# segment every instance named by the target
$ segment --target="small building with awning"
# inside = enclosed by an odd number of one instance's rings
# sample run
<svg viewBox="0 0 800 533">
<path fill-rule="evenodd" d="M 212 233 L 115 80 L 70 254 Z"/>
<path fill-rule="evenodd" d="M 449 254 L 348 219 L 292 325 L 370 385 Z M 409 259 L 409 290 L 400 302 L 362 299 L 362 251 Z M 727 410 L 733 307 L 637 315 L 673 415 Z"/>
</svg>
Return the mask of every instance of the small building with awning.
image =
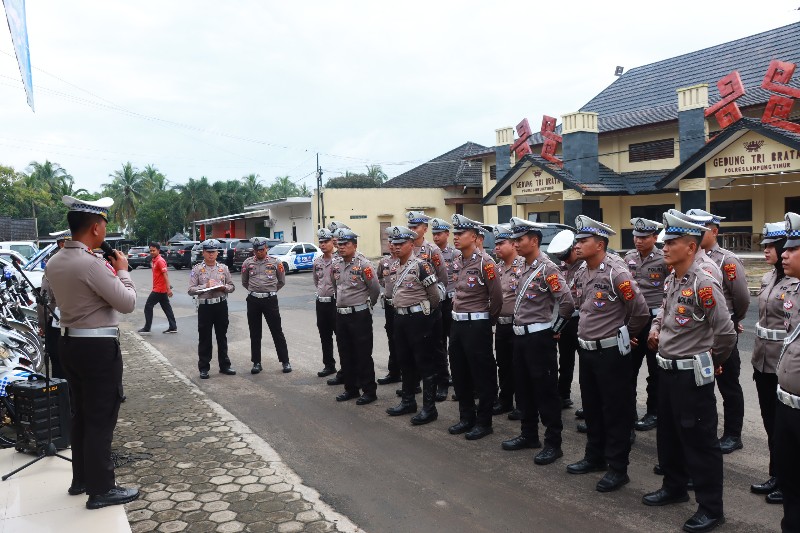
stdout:
<svg viewBox="0 0 800 533">
<path fill-rule="evenodd" d="M 193 233 L 197 240 L 204 240 L 208 238 L 232 238 L 247 239 L 258 236 L 270 238 L 282 239 L 288 242 L 300 241 L 305 242 L 313 242 L 315 229 L 312 225 L 310 197 L 290 197 L 261 202 L 246 206 L 244 212 L 192 221 Z"/>
</svg>

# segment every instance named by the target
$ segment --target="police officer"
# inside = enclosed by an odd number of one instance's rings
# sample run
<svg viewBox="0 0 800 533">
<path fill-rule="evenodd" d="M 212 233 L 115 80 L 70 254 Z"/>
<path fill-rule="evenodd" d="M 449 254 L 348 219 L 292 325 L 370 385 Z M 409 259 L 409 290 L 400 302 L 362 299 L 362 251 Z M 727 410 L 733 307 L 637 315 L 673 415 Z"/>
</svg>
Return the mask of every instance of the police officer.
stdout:
<svg viewBox="0 0 800 533">
<path fill-rule="evenodd" d="M 339 229 L 335 232 L 339 254 L 332 266 L 332 280 L 336 296 L 337 313 L 336 322 L 337 341 L 341 347 L 340 359 L 345 391 L 336 397 L 336 401 L 345 401 L 355 398 L 358 405 L 365 405 L 377 400 L 373 356 L 372 308 L 380 295 L 380 287 L 371 263 L 367 258 L 357 251 L 357 236 L 351 229 Z M 359 398 L 359 389 L 364 393 Z"/>
<path fill-rule="evenodd" d="M 440 304 L 442 320 L 442 347 L 447 351 L 452 321 L 452 306 L 457 272 L 454 267 L 458 263 L 454 260 L 461 255 L 460 251 L 449 244 L 450 230 L 452 226 L 443 219 L 434 218 L 429 221 L 434 242 L 439 248 L 447 271 L 447 277 L 445 287 L 446 293 Z M 436 401 L 446 401 L 448 389 L 440 384 L 437 393 Z M 453 384 L 450 378 L 449 385 Z"/>
<path fill-rule="evenodd" d="M 514 306 L 519 280 L 525 260 L 518 256 L 510 225 L 505 224 L 490 226 L 495 238 L 495 255 L 501 262 L 498 267 L 502 290 L 503 304 L 495 329 L 495 355 L 497 368 L 499 391 L 492 410 L 492 415 L 500 415 L 514 410 L 515 391 L 514 362 L 514 334 L 513 330 Z"/>
<path fill-rule="evenodd" d="M 663 226 L 662 223 L 639 217 L 631 219 L 635 249 L 628 252 L 624 259 L 634 279 L 637 283 L 646 301 L 651 313 L 651 319 L 639 335 L 638 344 L 631 353 L 633 368 L 632 376 L 633 418 L 635 430 L 647 431 L 656 427 L 657 423 L 658 387 L 656 353 L 647 346 L 647 340 L 653 316 L 656 316 L 662 304 L 664 292 L 663 284 L 668 274 L 661 250 L 655 246 L 658 233 Z M 646 411 L 643 417 L 639 420 L 636 405 L 638 374 L 644 360 L 648 368 Z"/>
<path fill-rule="evenodd" d="M 112 439 L 122 397 L 122 356 L 119 343 L 118 312 L 131 313 L 136 307 L 136 290 L 129 276 L 127 258 L 117 250 L 112 253 L 110 265 L 93 254 L 92 250 L 101 246 L 105 239 L 108 211 L 113 202 L 109 197 L 94 201 L 85 201 L 64 195 L 63 201 L 69 209 L 67 219 L 72 236 L 63 249 L 51 258 L 46 268 L 46 275 L 59 306 L 61 335 L 59 351 L 70 388 L 72 401 L 71 434 L 73 479 L 67 493 L 72 495 L 89 494 L 86 508 L 93 509 L 130 502 L 138 497 L 140 491 L 116 486 L 111 451 Z"/>
<path fill-rule="evenodd" d="M 267 254 L 267 238 L 255 237 L 251 239 L 255 256 L 246 258 L 241 269 L 241 277 L 242 285 L 249 293 L 246 299 L 248 324 L 251 342 L 251 359 L 253 363 L 252 374 L 257 374 L 262 371 L 261 356 L 262 316 L 266 319 L 275 347 L 279 361 L 282 365 L 283 373 L 290 373 L 292 369 L 289 359 L 286 339 L 282 330 L 278 299 L 278 292 L 285 284 L 285 272 L 282 262 Z"/>
<path fill-rule="evenodd" d="M 458 275 L 453 303 L 453 321 L 450 339 L 450 360 L 455 391 L 458 398 L 460 421 L 447 429 L 453 435 L 465 433 L 466 440 L 476 440 L 492 433 L 492 408 L 497 392 L 496 368 L 492 352 L 492 327 L 500 313 L 503 303 L 502 290 L 495 262 L 478 244 L 478 235 L 482 233 L 480 223 L 457 214 L 452 217 L 455 245 L 462 253 L 458 266 Z M 474 398 L 476 392 L 479 401 L 476 413 Z"/>
<path fill-rule="evenodd" d="M 571 396 L 571 386 L 574 374 L 575 356 L 578 346 L 578 338 L 577 334 L 578 328 L 579 311 L 576 307 L 567 323 L 560 332 L 558 340 L 559 366 L 558 387 L 562 408 L 566 409 L 574 405 Z M 572 296 L 573 302 L 577 301 L 575 286 L 575 275 L 584 261 L 577 258 L 574 247 L 574 240 L 575 234 L 569 230 L 562 230 L 554 236 L 547 248 L 547 253 L 552 255 L 560 261 L 559 267 Z M 580 417 L 584 416 L 581 409 Z"/>
<path fill-rule="evenodd" d="M 37 306 L 37 315 L 39 327 L 39 334 L 44 337 L 47 355 L 50 361 L 51 376 L 56 378 L 65 379 L 66 375 L 63 369 L 59 352 L 59 348 L 61 333 L 58 317 L 51 314 L 50 307 L 59 315 L 58 304 L 46 274 L 42 279 L 40 293 L 49 306 L 40 301 Z M 71 234 L 69 230 L 66 230 L 49 234 L 57 238 L 58 251 L 64 247 L 66 240 L 71 239 Z"/>
<path fill-rule="evenodd" d="M 413 254 L 413 242 L 416 238 L 415 232 L 407 227 L 395 226 L 389 229 L 391 242 L 395 249 L 397 258 L 393 267 L 396 272 L 392 297 L 395 313 L 394 342 L 402 367 L 403 380 L 401 402 L 398 406 L 386 410 L 392 416 L 414 413 L 418 409 L 413 393 L 420 376 L 423 383 L 423 410 L 411 419 L 413 425 L 422 425 L 438 419 L 438 412 L 435 404 L 436 388 L 435 354 L 429 349 L 440 337 L 432 311 L 438 305 L 440 296 L 435 272 L 429 264 Z"/>
<path fill-rule="evenodd" d="M 319 247 L 323 254 L 314 260 L 312 268 L 316 292 L 315 296 L 316 304 L 316 322 L 320 337 L 323 357 L 323 369 L 317 373 L 318 377 L 325 377 L 332 374 L 336 374 L 336 363 L 333 352 L 333 339 L 335 331 L 335 321 L 336 317 L 334 291 L 331 277 L 334 247 L 332 232 L 325 227 L 317 231 Z M 337 376 L 328 380 L 328 385 L 337 385 L 343 383 Z"/>
<path fill-rule="evenodd" d="M 657 442 L 659 462 L 664 475 L 662 488 L 642 496 L 644 505 L 657 506 L 688 501 L 687 482 L 693 480 L 698 510 L 682 527 L 686 532 L 709 531 L 724 521 L 722 494 L 723 468 L 722 456 L 717 437 L 717 413 L 713 382 L 714 376 L 735 345 L 736 333 L 719 283 L 695 264 L 695 253 L 701 253 L 700 244 L 705 227 L 664 213 L 665 235 L 664 260 L 674 271 L 668 278 L 661 311 L 662 321 L 660 333 L 651 329 L 650 338 L 658 345 L 659 387 Z"/>
<path fill-rule="evenodd" d="M 382 385 L 399 382 L 403 373 L 397 354 L 394 339 L 394 320 L 395 316 L 393 302 L 393 294 L 394 282 L 397 272 L 397 256 L 395 252 L 395 247 L 391 242 L 390 228 L 386 228 L 386 237 L 389 244 L 390 255 L 380 258 L 377 272 L 379 283 L 383 290 L 383 299 L 385 319 L 385 329 L 387 336 L 389 353 L 388 360 L 388 374 L 383 378 L 378 378 L 377 383 Z"/>
<path fill-rule="evenodd" d="M 545 447 L 533 457 L 536 465 L 548 465 L 564 455 L 561 449 L 561 434 L 563 427 L 561 416 L 561 401 L 558 390 L 558 369 L 556 347 L 556 337 L 567 323 L 575 309 L 570 290 L 560 270 L 540 248 L 543 224 L 528 221 L 513 217 L 511 221 L 511 230 L 522 260 L 521 272 L 515 292 L 513 307 L 513 360 L 518 404 L 522 404 L 521 436 L 502 442 L 503 449 L 514 450 L 525 448 L 537 448 L 541 446 L 538 436 L 538 419 L 545 427 Z M 552 319 L 556 307 L 558 314 L 556 320 Z"/>
<path fill-rule="evenodd" d="M 576 275 L 576 292 L 580 311 L 579 328 L 579 379 L 588 434 L 585 456 L 582 460 L 567 467 L 568 473 L 577 474 L 608 470 L 598 483 L 595 490 L 609 492 L 618 489 L 628 482 L 627 467 L 629 462 L 631 423 L 630 417 L 620 415 L 632 412 L 632 397 L 630 393 L 631 367 L 629 352 L 635 338 L 650 318 L 645 300 L 621 259 L 613 259 L 607 253 L 608 236 L 616 234 L 610 227 L 580 214 L 576 219 L 577 234 L 575 247 L 578 258 L 587 261 Z"/>
<path fill-rule="evenodd" d="M 708 229 L 703 238 L 702 246 L 706 253 L 719 267 L 722 272 L 723 281 L 722 286 L 728 308 L 738 332 L 742 331 L 741 322 L 745 317 L 750 301 L 750 297 L 744 267 L 740 259 L 731 252 L 720 247 L 717 242 L 720 223 L 724 218 L 699 209 L 690 209 L 686 214 L 703 222 Z M 722 396 L 724 417 L 723 434 L 720 443 L 723 455 L 742 448 L 741 436 L 744 414 L 744 396 L 739 380 L 741 368 L 741 362 L 737 343 L 722 369 L 722 373 L 717 379 L 717 385 Z"/>
<path fill-rule="evenodd" d="M 774 448 L 776 472 L 783 495 L 783 505 L 784 515 L 781 525 L 783 532 L 800 532 L 800 456 L 798 452 L 800 448 L 800 339 L 800 313 L 797 312 L 800 301 L 796 292 L 787 296 L 787 300 L 784 304 L 789 324 L 789 335 L 784 342 L 777 369 L 778 383 L 775 419 Z M 782 257 L 782 264 L 786 275 L 800 279 L 800 215 L 790 212 L 785 215 L 785 228 L 787 239 Z"/>
<path fill-rule="evenodd" d="M 785 315 L 793 310 L 792 294 L 796 293 L 800 282 L 797 278 L 786 276 L 780 257 L 783 253 L 786 240 L 785 221 L 774 223 L 768 223 L 764 226 L 762 243 L 767 264 L 772 265 L 773 269 L 762 277 L 758 300 L 759 317 L 756 326 L 756 337 L 752 354 L 753 376 L 757 391 L 762 420 L 768 439 L 768 449 L 770 453 L 769 470 L 769 478 L 766 482 L 751 485 L 751 492 L 764 495 L 768 503 L 779 504 L 783 502 L 783 496 L 778 484 L 774 461 L 774 432 L 776 401 L 775 397 L 778 381 L 776 370 L 783 342 L 787 335 L 788 320 Z"/>
<path fill-rule="evenodd" d="M 216 336 L 219 368 L 221 374 L 236 375 L 228 355 L 227 332 L 229 322 L 228 315 L 227 295 L 235 290 L 227 264 L 217 262 L 218 253 L 221 248 L 220 242 L 215 239 L 207 239 L 201 243 L 203 261 L 194 266 L 189 277 L 188 295 L 197 296 L 198 308 L 198 331 L 199 335 L 198 350 L 200 379 L 208 379 L 212 354 L 212 328 Z"/>
</svg>

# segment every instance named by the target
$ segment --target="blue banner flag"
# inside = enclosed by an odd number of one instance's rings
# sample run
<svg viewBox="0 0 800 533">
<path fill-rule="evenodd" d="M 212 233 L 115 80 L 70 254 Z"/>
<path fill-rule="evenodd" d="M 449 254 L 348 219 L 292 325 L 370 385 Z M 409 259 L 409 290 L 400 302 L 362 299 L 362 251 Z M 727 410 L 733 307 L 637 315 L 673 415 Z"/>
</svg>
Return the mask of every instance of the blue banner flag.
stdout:
<svg viewBox="0 0 800 533">
<path fill-rule="evenodd" d="M 34 105 L 31 69 L 26 19 L 25 0 L 3 0 L 10 32 L 14 46 L 19 67 L 27 96 L 27 103 L 34 111 Z"/>
</svg>

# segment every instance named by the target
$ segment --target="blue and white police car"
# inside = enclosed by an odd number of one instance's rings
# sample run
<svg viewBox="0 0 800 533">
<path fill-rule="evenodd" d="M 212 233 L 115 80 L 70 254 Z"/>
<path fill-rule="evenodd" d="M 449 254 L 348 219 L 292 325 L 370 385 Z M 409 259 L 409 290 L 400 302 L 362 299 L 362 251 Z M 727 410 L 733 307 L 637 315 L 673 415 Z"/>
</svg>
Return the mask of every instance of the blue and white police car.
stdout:
<svg viewBox="0 0 800 533">
<path fill-rule="evenodd" d="M 293 242 L 291 243 L 283 243 L 276 245 L 269 249 L 268 255 L 274 257 L 283 263 L 284 269 L 287 273 L 297 272 L 312 269 L 314 260 L 323 254 L 315 244 L 299 242 Z"/>
</svg>

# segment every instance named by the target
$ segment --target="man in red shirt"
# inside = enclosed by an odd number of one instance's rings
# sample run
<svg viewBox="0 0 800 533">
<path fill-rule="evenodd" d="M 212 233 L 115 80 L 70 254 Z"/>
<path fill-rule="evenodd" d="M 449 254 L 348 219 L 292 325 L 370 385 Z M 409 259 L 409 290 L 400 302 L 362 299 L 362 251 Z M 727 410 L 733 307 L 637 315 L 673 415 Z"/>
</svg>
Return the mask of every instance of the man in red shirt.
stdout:
<svg viewBox="0 0 800 533">
<path fill-rule="evenodd" d="M 152 322 L 153 314 L 153 309 L 156 303 L 159 303 L 167 318 L 169 323 L 169 328 L 162 333 L 177 333 L 177 327 L 175 318 L 169 300 L 173 294 L 169 281 L 166 261 L 160 254 L 160 244 L 157 242 L 151 242 L 149 246 L 151 257 L 151 263 L 153 278 L 153 288 L 146 302 L 144 310 L 145 320 L 145 326 L 137 331 L 140 333 L 149 333 Z"/>
</svg>

